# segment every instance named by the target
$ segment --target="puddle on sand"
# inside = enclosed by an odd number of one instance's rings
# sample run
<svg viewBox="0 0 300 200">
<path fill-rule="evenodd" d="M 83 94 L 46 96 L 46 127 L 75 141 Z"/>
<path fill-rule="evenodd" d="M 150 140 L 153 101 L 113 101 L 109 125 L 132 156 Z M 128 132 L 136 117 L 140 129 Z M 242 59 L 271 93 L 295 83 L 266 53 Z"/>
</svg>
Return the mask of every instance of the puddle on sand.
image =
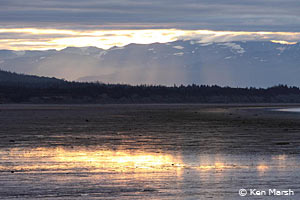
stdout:
<svg viewBox="0 0 300 200">
<path fill-rule="evenodd" d="M 83 198 L 88 199 L 110 198 L 127 199 L 187 199 L 191 198 L 202 199 L 206 198 L 221 199 L 239 199 L 238 190 L 242 188 L 248 188 L 267 189 L 271 188 L 284 189 L 292 189 L 296 192 L 295 196 L 297 200 L 297 189 L 300 183 L 300 161 L 297 156 L 287 155 L 232 155 L 210 154 L 199 154 L 188 152 L 178 154 L 166 153 L 159 153 L 136 150 L 118 150 L 102 149 L 97 146 L 87 148 L 77 147 L 71 148 L 62 147 L 50 148 L 8 148 L 0 150 L 0 196 L 8 199 L 19 198 L 27 198 L 32 199 L 36 198 L 77 199 Z"/>
</svg>

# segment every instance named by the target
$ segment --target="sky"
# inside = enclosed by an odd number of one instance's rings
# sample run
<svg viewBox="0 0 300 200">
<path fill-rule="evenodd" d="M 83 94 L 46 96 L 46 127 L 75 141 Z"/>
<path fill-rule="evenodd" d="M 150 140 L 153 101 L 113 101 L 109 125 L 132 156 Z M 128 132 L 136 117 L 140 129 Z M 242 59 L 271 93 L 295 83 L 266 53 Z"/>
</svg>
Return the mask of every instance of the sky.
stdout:
<svg viewBox="0 0 300 200">
<path fill-rule="evenodd" d="M 132 43 L 141 43 L 168 42 L 180 39 L 194 39 L 203 42 L 214 42 L 248 40 L 270 40 L 291 43 L 300 41 L 300 0 L 174 0 L 48 0 L 0 0 L 0 49 L 24 50 L 45 49 L 60 49 L 70 46 L 95 46 L 106 49 L 115 46 L 122 46 Z"/>
</svg>

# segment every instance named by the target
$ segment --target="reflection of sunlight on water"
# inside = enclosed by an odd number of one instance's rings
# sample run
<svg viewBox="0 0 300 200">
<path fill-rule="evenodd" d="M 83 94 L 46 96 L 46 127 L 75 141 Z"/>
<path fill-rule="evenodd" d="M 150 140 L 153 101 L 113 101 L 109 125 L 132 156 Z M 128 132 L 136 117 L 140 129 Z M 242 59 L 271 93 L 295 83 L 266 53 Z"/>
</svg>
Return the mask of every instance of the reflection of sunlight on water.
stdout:
<svg viewBox="0 0 300 200">
<path fill-rule="evenodd" d="M 278 166 L 278 168 L 282 170 L 282 171 L 286 170 L 290 170 L 298 166 L 299 166 L 299 161 L 296 160 L 298 159 L 288 159 L 290 158 L 286 155 L 282 154 L 283 155 L 278 155 L 272 156 L 272 160 L 276 162 Z"/>
<path fill-rule="evenodd" d="M 284 169 L 289 162 L 286 162 L 286 155 L 271 156 L 271 163 L 266 164 L 258 161 L 257 163 L 250 162 L 246 160 L 242 161 L 240 158 L 231 160 L 225 156 L 219 155 L 203 155 L 198 158 L 194 157 L 189 160 L 181 156 L 163 153 L 155 153 L 139 151 L 113 150 L 97 150 L 90 148 L 65 148 L 59 147 L 57 148 L 36 148 L 32 149 L 24 148 L 13 148 L 6 150 L 0 150 L 0 171 L 25 171 L 29 172 L 38 171 L 71 171 L 102 172 L 147 172 L 173 172 L 177 174 L 177 176 L 181 176 L 184 170 L 192 170 L 209 173 L 215 171 L 219 173 L 230 170 L 256 170 L 259 172 L 264 172 L 269 171 L 271 167 L 277 166 L 278 169 Z"/>
<path fill-rule="evenodd" d="M 140 170 L 163 171 L 172 168 L 177 171 L 181 169 L 182 163 L 180 157 L 176 157 L 171 155 L 165 154 L 135 152 L 117 151 L 107 150 L 95 151 L 88 149 L 84 149 L 54 148 L 39 148 L 27 150 L 15 148 L 8 151 L 4 151 L 0 152 L 0 157 L 2 161 L 0 164 L 0 170 L 21 170 L 25 171 L 38 170 L 78 170 L 82 169 L 90 171 L 125 171 Z M 5 165 L 3 160 L 5 160 L 10 163 Z"/>
<path fill-rule="evenodd" d="M 285 108 L 281 109 L 275 109 L 275 111 L 289 112 L 300 112 L 300 108 Z"/>
<path fill-rule="evenodd" d="M 260 164 L 257 166 L 257 170 L 260 172 L 263 172 L 269 169 L 269 166 L 268 166 L 264 164 Z"/>
<path fill-rule="evenodd" d="M 202 171 L 215 169 L 216 170 L 229 169 L 233 169 L 238 167 L 235 165 L 226 165 L 223 163 L 221 163 L 217 162 L 217 163 L 210 165 L 201 165 L 195 168 Z"/>
<path fill-rule="evenodd" d="M 135 169 L 140 168 L 147 169 L 161 169 L 165 167 L 175 166 L 173 165 L 179 166 L 181 162 L 180 159 L 170 155 L 165 154 L 161 155 L 162 154 L 140 153 L 134 153 L 119 151 L 108 151 L 110 150 L 102 151 L 68 151 L 64 149 L 57 149 L 56 154 L 57 155 L 53 158 L 57 161 L 65 163 L 73 163 L 78 164 L 82 166 L 93 168 L 111 168 L 124 170 L 133 168 Z"/>
</svg>

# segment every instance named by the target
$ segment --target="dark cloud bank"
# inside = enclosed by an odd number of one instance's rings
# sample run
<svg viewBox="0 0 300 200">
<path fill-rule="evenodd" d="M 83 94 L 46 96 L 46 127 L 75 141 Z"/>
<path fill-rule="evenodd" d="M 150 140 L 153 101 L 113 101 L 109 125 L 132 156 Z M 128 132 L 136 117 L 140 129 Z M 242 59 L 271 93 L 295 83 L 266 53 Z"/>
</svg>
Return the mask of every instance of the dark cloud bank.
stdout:
<svg viewBox="0 0 300 200">
<path fill-rule="evenodd" d="M 2 0 L 0 3 L 0 22 L 3 27 L 44 27 L 59 28 L 82 29 L 91 29 L 108 28 L 112 29 L 129 28 L 164 28 L 197 29 L 230 30 L 261 31 L 300 31 L 300 0 L 246 0 L 242 1 L 232 0 L 188 0 L 184 1 L 178 0 L 154 0 L 150 1 L 142 0 L 112 0 L 108 1 L 88 0 L 58 0 Z"/>
</svg>

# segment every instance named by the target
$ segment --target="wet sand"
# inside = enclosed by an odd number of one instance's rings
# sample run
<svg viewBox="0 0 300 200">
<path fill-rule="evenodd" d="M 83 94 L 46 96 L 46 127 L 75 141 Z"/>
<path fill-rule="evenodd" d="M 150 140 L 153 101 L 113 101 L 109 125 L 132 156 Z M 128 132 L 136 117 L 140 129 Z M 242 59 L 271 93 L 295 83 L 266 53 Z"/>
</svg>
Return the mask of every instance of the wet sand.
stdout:
<svg viewBox="0 0 300 200">
<path fill-rule="evenodd" d="M 275 108 L 300 107 L 295 105 L 142 105 L 0 105 L 0 199 L 208 199 L 243 199 L 238 195 L 241 188 L 262 190 L 275 189 L 281 190 L 290 189 L 296 193 L 287 199 L 300 199 L 300 113 L 274 111 Z M 278 196 L 248 196 L 248 199 L 283 199 L 288 197 Z"/>
</svg>

